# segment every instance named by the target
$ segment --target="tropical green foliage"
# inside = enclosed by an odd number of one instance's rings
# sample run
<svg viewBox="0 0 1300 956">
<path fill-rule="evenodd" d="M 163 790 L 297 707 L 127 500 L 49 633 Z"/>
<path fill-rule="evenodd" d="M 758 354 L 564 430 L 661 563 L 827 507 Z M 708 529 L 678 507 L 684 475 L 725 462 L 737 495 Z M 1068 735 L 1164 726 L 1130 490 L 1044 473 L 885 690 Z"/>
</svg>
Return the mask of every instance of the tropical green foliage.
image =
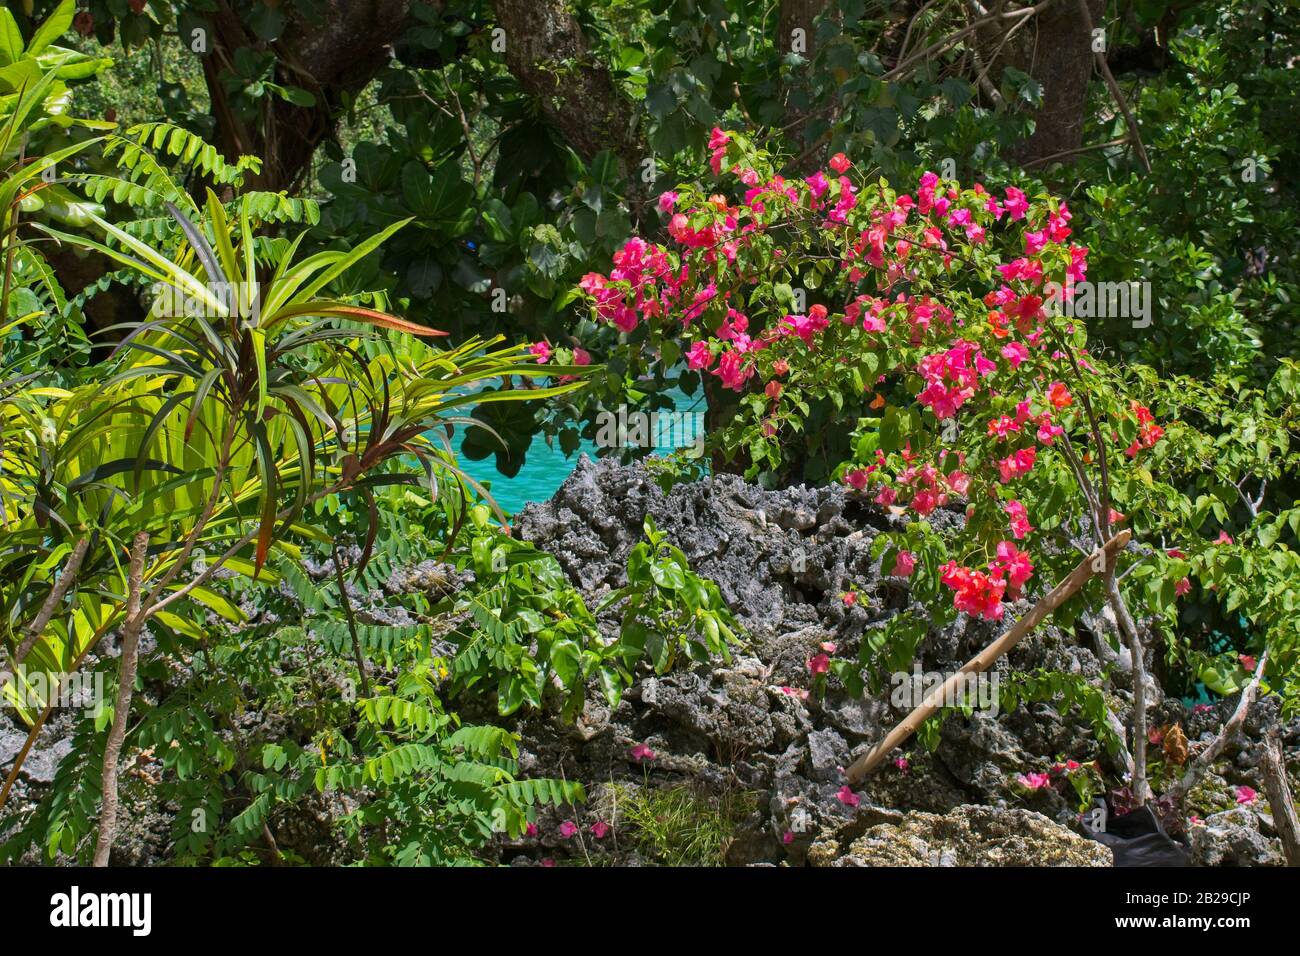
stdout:
<svg viewBox="0 0 1300 956">
<path fill-rule="evenodd" d="M 1300 563 L 1297 333 L 1300 135 L 1294 120 L 1300 10 L 1280 0 L 1109 0 L 1096 23 L 1069 22 L 1060 5 L 722 0 L 416 2 L 385 22 L 322 0 L 25 0 L 0 8 L 0 649 L 5 703 L 37 735 L 78 670 L 103 681 L 93 707 L 72 717 L 71 749 L 34 810 L 8 804 L 21 756 L 0 789 L 3 859 L 100 859 L 114 843 L 117 791 L 155 790 L 177 807 L 169 851 L 175 862 L 429 864 L 479 862 L 548 808 L 584 799 L 579 784 L 521 774 L 515 723 L 541 713 L 576 720 L 592 694 L 615 706 L 638 676 L 724 660 L 739 636 L 720 592 L 648 520 L 619 587 L 588 608 L 559 561 L 524 542 L 454 452 L 515 477 L 539 433 L 570 455 L 614 409 L 666 410 L 682 392 L 707 405 L 710 458 L 651 458 L 646 469 L 664 487 L 733 469 L 768 487 L 840 481 L 914 517 L 876 536 L 871 556 L 912 601 L 866 629 L 855 655 L 813 657 L 811 685 L 872 694 L 960 613 L 952 588 L 977 565 L 1034 556 L 1026 596 L 1042 592 L 1120 525 L 1134 533 L 1110 595 L 1098 579 L 1054 612 L 1056 627 L 1095 630 L 1101 602 L 1129 609 L 1158 650 L 1165 693 L 1198 700 L 1235 694 L 1256 679 L 1295 713 Z M 1044 321 L 1052 349 L 1004 362 L 998 268 L 1023 254 L 1047 274 L 1146 289 L 1145 310 Z M 649 790 L 628 797 L 636 845 L 664 863 L 720 860 L 740 804 L 709 807 L 690 792 Z M 921 396 L 938 348 L 979 346 L 999 376 L 962 427 Z M 1005 709 L 1049 700 L 1083 714 L 1106 750 L 1124 751 L 1106 696 L 1079 676 L 1035 671 L 1005 684 Z M 872 231 L 927 170 L 939 197 L 971 214 L 975 232 L 946 221 Z M 1017 398 L 1047 433 L 1032 471 L 996 480 Z M 930 468 L 969 512 L 961 530 L 941 529 L 913 482 Z M 329 839 L 286 837 L 282 824 L 325 806 Z M 1021 227 L 991 215 L 1011 187 L 1028 197 Z M 1082 808 L 1102 782 L 1084 767 L 1068 777 Z M 659 252 L 653 297 L 639 295 L 637 269 Z M 1003 593 L 986 574 L 983 616 L 997 617 Z M 892 262 L 840 268 L 871 244 Z M 943 714 L 920 729 L 922 743 L 938 742 Z M 1153 755 L 1157 789 L 1177 775 Z M 872 303 L 885 328 L 858 332 Z M 1029 528 L 1007 537 L 1012 504 Z M 630 312 L 602 311 L 614 289 Z M 739 227 L 742 244 L 710 241 Z M 1021 274 L 1014 298 L 1037 295 Z"/>
</svg>

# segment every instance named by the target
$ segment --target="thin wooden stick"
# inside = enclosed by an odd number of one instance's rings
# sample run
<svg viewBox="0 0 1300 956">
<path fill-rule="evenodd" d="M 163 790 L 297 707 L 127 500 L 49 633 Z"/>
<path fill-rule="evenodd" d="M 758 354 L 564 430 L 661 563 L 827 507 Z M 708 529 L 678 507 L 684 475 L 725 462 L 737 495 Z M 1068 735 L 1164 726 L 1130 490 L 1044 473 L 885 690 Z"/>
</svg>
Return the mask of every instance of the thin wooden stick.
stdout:
<svg viewBox="0 0 1300 956">
<path fill-rule="evenodd" d="M 1263 765 L 1265 786 L 1275 826 L 1281 840 L 1287 865 L 1291 867 L 1300 867 L 1300 827 L 1287 776 L 1285 762 L 1276 727 L 1266 737 Z"/>
<path fill-rule="evenodd" d="M 1082 588 L 1094 575 L 1112 572 L 1115 558 L 1132 537 L 1128 530 L 1122 530 L 1107 542 L 1104 548 L 1084 558 L 1077 567 L 1010 629 L 968 662 L 928 696 L 879 743 L 853 764 L 846 773 L 850 786 L 856 786 L 895 748 L 911 737 L 925 720 L 938 710 L 942 701 L 971 675 L 981 673 L 1013 648 L 1048 616 Z"/>
</svg>

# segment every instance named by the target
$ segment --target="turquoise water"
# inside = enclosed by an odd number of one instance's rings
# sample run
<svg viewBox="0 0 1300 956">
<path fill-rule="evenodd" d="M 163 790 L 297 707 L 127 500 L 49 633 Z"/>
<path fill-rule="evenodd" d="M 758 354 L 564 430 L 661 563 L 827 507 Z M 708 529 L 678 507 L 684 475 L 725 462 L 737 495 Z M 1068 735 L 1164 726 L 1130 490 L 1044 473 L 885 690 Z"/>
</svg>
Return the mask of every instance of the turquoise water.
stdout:
<svg viewBox="0 0 1300 956">
<path fill-rule="evenodd" d="M 476 462 L 460 456 L 461 467 L 473 478 L 489 487 L 491 493 L 503 510 L 510 514 L 516 513 L 527 503 L 548 500 L 560 485 L 576 467 L 581 454 L 586 454 L 593 459 L 597 458 L 597 445 L 583 438 L 578 450 L 566 458 L 558 443 L 548 445 L 543 435 L 535 435 L 527 452 L 524 465 L 514 478 L 503 477 L 496 469 L 494 454 Z M 673 400 L 676 413 L 703 412 L 704 403 L 702 390 L 692 397 L 675 389 L 665 394 Z M 464 430 L 458 428 L 453 444 L 459 456 L 464 437 Z M 671 444 L 655 443 L 656 454 L 668 454 L 674 450 Z"/>
</svg>

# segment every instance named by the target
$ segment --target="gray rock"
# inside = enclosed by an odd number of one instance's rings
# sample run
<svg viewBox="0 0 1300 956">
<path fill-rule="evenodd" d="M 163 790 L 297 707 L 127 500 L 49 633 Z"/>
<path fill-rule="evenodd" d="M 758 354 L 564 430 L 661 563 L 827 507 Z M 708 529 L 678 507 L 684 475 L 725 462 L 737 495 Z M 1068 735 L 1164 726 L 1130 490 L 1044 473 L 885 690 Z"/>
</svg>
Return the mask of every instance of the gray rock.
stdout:
<svg viewBox="0 0 1300 956">
<path fill-rule="evenodd" d="M 865 810 L 848 826 L 815 842 L 808 854 L 811 865 L 842 867 L 887 866 L 1073 866 L 1104 867 L 1113 865 L 1110 850 L 1030 810 L 964 805 L 943 816 L 920 812 L 884 817 L 871 807 Z"/>
<path fill-rule="evenodd" d="M 1210 866 L 1284 866 L 1279 842 L 1265 837 L 1260 831 L 1260 821 L 1254 812 L 1243 806 L 1211 815 L 1202 823 L 1193 825 L 1190 832 L 1192 861 L 1195 865 Z"/>
</svg>

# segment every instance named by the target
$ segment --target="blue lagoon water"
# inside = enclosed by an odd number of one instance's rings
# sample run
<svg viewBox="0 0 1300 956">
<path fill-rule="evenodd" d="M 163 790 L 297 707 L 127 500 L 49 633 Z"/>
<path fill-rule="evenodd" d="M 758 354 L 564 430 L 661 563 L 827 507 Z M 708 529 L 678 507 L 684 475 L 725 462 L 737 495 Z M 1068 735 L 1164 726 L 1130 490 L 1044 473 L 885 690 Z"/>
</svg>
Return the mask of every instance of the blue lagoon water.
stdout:
<svg viewBox="0 0 1300 956">
<path fill-rule="evenodd" d="M 461 467 L 474 479 L 486 485 L 503 510 L 509 514 L 515 514 L 527 503 L 548 500 L 577 465 L 581 453 L 596 459 L 598 450 L 595 443 L 582 439 L 578 450 L 568 457 L 560 450 L 558 442 L 550 446 L 542 435 L 535 436 L 526 454 L 524 465 L 515 477 L 508 478 L 500 474 L 495 467 L 495 456 L 491 455 L 479 461 L 472 461 L 459 454 L 465 433 L 463 428 L 458 428 L 453 443 L 459 457 Z M 704 408 L 703 391 L 699 391 L 692 397 L 678 390 L 664 393 L 673 400 L 676 412 L 702 412 Z M 656 445 L 655 454 L 669 454 L 674 448 Z"/>
</svg>

